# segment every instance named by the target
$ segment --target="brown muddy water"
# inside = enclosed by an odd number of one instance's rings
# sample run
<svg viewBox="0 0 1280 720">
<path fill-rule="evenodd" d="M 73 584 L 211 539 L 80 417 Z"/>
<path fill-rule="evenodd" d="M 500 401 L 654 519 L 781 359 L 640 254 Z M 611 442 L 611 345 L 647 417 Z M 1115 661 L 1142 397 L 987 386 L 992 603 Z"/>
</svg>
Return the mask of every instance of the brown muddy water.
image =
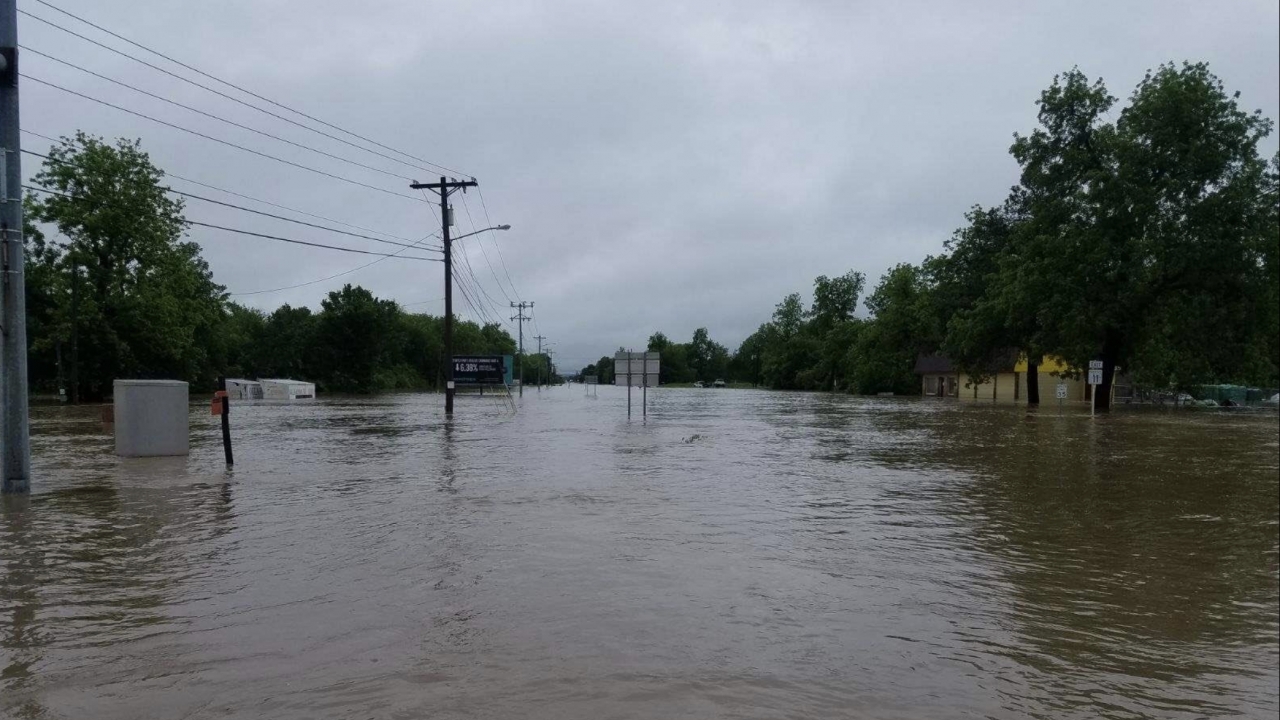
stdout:
<svg viewBox="0 0 1280 720">
<path fill-rule="evenodd" d="M 93 408 L 33 408 L 34 493 L 0 504 L 0 716 L 23 718 L 1275 718 L 1278 710 L 1278 424 L 1276 414 L 1127 410 L 1093 421 L 1079 408 L 1027 410 L 937 402 L 722 390 L 654 390 L 647 421 L 625 418 L 625 389 L 602 387 L 593 399 L 576 386 L 527 392 L 514 418 L 492 398 L 460 397 L 456 421 L 446 425 L 437 395 L 400 395 L 233 408 L 237 466 L 224 470 L 217 427 L 204 403 L 192 405 L 193 454 L 177 460 L 118 460 Z"/>
</svg>

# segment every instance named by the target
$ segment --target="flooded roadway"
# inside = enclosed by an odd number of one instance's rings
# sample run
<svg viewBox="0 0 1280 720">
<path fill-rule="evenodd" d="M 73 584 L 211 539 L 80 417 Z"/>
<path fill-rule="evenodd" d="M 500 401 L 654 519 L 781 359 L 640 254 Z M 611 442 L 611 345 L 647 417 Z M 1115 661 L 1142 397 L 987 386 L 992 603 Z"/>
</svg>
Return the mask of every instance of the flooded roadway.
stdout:
<svg viewBox="0 0 1280 720">
<path fill-rule="evenodd" d="M 1278 427 L 1276 414 L 1125 411 L 1097 420 L 1047 404 L 1040 412 L 933 402 L 742 391 L 659 390 L 651 393 L 649 421 L 626 420 L 625 390 L 603 387 L 593 400 L 579 387 L 527 392 L 519 416 L 505 416 L 493 398 L 460 397 L 456 422 L 445 425 L 439 395 L 401 395 L 234 408 L 235 470 L 224 472 L 217 428 L 205 405 L 192 405 L 193 455 L 182 460 L 117 460 L 92 408 L 33 408 L 34 494 L 4 500 L 0 517 L 0 716 L 20 718 L 1120 718 L 1277 717 L 1278 697 Z"/>
</svg>

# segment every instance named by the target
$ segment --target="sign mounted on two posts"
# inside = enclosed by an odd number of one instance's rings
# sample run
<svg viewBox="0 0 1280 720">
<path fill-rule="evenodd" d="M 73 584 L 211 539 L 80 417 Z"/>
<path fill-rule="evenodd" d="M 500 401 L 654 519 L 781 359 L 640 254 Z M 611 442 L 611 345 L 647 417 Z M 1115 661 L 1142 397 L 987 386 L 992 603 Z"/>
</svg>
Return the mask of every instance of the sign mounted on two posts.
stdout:
<svg viewBox="0 0 1280 720">
<path fill-rule="evenodd" d="M 484 356 L 453 356 L 455 383 L 469 385 L 505 385 L 507 373 L 504 356 L 498 355 L 488 355 Z"/>
<path fill-rule="evenodd" d="M 637 387 L 655 387 L 659 386 L 660 360 L 660 352 L 637 352 L 619 351 L 615 356 L 615 385 L 629 385 Z"/>
<path fill-rule="evenodd" d="M 624 385 L 628 387 L 628 417 L 631 412 L 630 387 L 637 386 L 642 387 L 642 411 L 647 417 L 647 387 L 659 385 L 660 369 L 660 352 L 640 352 L 620 351 L 615 354 L 615 385 Z"/>
</svg>

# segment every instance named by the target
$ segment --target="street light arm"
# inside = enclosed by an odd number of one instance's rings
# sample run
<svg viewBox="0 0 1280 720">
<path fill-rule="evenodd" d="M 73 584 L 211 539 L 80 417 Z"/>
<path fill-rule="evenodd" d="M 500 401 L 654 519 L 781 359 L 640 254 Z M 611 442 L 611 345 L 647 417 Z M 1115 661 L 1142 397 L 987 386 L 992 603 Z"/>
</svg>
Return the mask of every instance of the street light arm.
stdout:
<svg viewBox="0 0 1280 720">
<path fill-rule="evenodd" d="M 500 225 L 486 228 L 451 238 L 451 241 L 456 241 L 475 235 L 493 230 L 508 230 L 512 227 L 509 225 Z"/>
</svg>

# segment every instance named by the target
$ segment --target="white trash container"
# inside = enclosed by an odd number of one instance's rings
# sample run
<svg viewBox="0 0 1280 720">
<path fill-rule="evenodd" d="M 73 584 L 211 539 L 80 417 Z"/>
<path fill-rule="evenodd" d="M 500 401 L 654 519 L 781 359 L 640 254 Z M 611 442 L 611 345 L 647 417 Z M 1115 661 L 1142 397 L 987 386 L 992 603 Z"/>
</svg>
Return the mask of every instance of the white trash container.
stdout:
<svg viewBox="0 0 1280 720">
<path fill-rule="evenodd" d="M 128 380 L 116 379 L 114 383 L 114 423 L 116 454 L 125 457 L 175 456 L 189 454 L 189 390 L 187 382 L 170 380 Z"/>
</svg>

